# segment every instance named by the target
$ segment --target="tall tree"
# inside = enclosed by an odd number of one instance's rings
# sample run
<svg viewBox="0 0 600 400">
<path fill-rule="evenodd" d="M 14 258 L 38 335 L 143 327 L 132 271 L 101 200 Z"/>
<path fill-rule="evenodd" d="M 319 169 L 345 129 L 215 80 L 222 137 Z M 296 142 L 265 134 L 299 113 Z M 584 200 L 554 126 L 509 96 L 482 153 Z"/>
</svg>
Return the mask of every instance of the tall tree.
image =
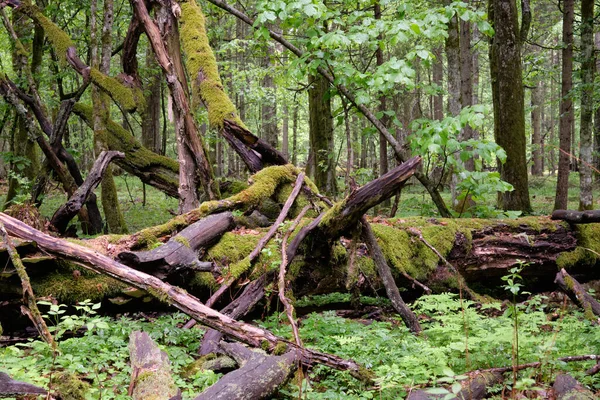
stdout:
<svg viewBox="0 0 600 400">
<path fill-rule="evenodd" d="M 531 212 L 529 194 L 526 155 L 526 145 L 524 99 L 521 59 L 521 44 L 527 34 L 529 24 L 526 12 L 529 8 L 523 7 L 523 20 L 519 30 L 517 6 L 515 0 L 489 0 L 488 4 L 490 20 L 495 30 L 495 34 L 490 43 L 490 71 L 492 83 L 492 89 L 494 116 L 494 136 L 497 144 L 504 148 L 507 155 L 506 162 L 498 165 L 502 180 L 511 184 L 515 189 L 511 192 L 499 193 L 498 198 L 499 206 L 506 210 L 519 210 L 525 212 Z"/>
<path fill-rule="evenodd" d="M 593 139 L 592 141 L 594 102 L 594 72 L 595 68 L 594 45 L 594 0 L 582 0 L 581 7 L 581 51 L 582 64 L 581 68 L 582 80 L 582 87 L 580 125 L 580 154 L 581 162 L 579 167 L 580 179 L 580 197 L 579 210 L 585 210 L 593 209 L 592 176 L 592 171 L 591 166 L 593 161 L 592 157 Z"/>
<path fill-rule="evenodd" d="M 388 145 L 384 135 L 380 133 L 379 136 L 379 176 L 385 175 L 388 171 L 388 157 L 387 153 Z M 385 113 L 387 110 L 387 100 L 385 95 L 380 96 L 380 110 L 383 114 L 381 121 L 387 128 L 388 125 L 389 117 Z M 378 67 L 384 64 L 384 56 L 382 46 L 378 45 L 376 52 L 376 63 Z M 382 16 L 381 5 L 379 1 L 376 1 L 374 5 L 374 18 L 377 20 L 381 20 Z M 389 199 L 381 203 L 385 207 L 389 207 L 390 203 Z M 382 41 L 383 37 L 380 33 L 378 36 L 378 40 Z M 350 141 L 347 145 L 351 146 Z"/>
<path fill-rule="evenodd" d="M 574 0 L 564 0 L 562 4 L 563 17 L 562 36 L 563 43 L 562 52 L 562 71 L 561 75 L 562 79 L 561 88 L 559 136 L 560 145 L 557 183 L 554 209 L 564 209 L 568 208 L 568 181 L 570 169 L 570 157 L 572 130 L 573 112 L 573 106 L 570 94 L 572 87 L 573 57 L 573 32 L 574 10 Z"/>
</svg>

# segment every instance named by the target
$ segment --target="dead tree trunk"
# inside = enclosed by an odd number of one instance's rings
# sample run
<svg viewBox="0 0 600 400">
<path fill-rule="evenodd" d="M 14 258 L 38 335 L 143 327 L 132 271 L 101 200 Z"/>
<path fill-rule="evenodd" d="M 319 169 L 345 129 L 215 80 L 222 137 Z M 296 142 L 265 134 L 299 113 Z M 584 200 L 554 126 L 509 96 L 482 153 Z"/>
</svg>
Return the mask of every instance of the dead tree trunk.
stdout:
<svg viewBox="0 0 600 400">
<path fill-rule="evenodd" d="M 120 152 L 110 151 L 103 151 L 98 158 L 89 173 L 85 181 L 75 192 L 66 203 L 59 208 L 54 214 L 50 222 L 59 232 L 64 233 L 70 220 L 77 214 L 88 198 L 102 180 L 103 173 L 113 159 L 118 158 L 124 158 L 124 154 Z"/>
<path fill-rule="evenodd" d="M 594 319 L 593 314 L 600 318 L 600 303 L 594 299 L 594 297 L 587 293 L 580 283 L 567 273 L 563 267 L 556 275 L 555 281 L 561 290 L 567 294 L 575 304 L 579 305 L 590 319 Z"/>
</svg>

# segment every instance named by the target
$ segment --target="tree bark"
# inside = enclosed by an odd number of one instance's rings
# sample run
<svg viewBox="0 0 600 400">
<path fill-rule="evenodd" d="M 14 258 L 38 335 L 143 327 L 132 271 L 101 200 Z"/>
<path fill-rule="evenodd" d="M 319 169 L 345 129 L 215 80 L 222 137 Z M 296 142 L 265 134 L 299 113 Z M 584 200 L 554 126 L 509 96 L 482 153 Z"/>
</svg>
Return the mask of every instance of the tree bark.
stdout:
<svg viewBox="0 0 600 400">
<path fill-rule="evenodd" d="M 570 169 L 570 161 L 573 113 L 573 104 L 570 94 L 573 86 L 572 82 L 573 64 L 573 32 L 574 10 L 574 0 L 563 0 L 562 53 L 562 68 L 561 73 L 562 81 L 561 86 L 559 136 L 560 145 L 556 193 L 554 207 L 555 210 L 568 208 L 568 181 Z"/>
<path fill-rule="evenodd" d="M 111 161 L 115 158 L 124 158 L 124 154 L 119 152 L 109 151 L 107 152 L 102 152 L 91 169 L 85 181 L 75 192 L 66 203 L 57 209 L 52 218 L 51 223 L 59 232 L 64 233 L 70 220 L 76 215 L 98 185 L 102 179 L 103 174 Z"/>
<path fill-rule="evenodd" d="M 501 179 L 511 184 L 515 189 L 511 192 L 499 193 L 498 198 L 499 206 L 505 210 L 518 210 L 528 213 L 532 211 L 529 196 L 526 155 L 526 144 L 523 85 L 521 65 L 521 39 L 522 33 L 519 32 L 517 7 L 514 0 L 488 0 L 489 17 L 495 30 L 495 34 L 490 44 L 490 68 L 492 83 L 494 118 L 494 135 L 496 143 L 506 150 L 507 159 L 504 164 L 498 162 Z"/>
<path fill-rule="evenodd" d="M 533 162 L 531 172 L 533 176 L 543 176 L 543 164 L 542 141 L 542 137 L 541 133 L 542 123 L 541 110 L 543 106 L 542 99 L 542 88 L 543 82 L 538 80 L 536 87 L 531 92 L 531 105 L 532 109 L 531 114 L 532 136 L 532 156 Z"/>
<path fill-rule="evenodd" d="M 580 133 L 580 163 L 579 167 L 580 181 L 580 197 L 579 210 L 589 210 L 594 208 L 593 202 L 592 181 L 592 171 L 593 159 L 592 155 L 593 145 L 593 124 L 594 102 L 594 77 L 595 63 L 594 40 L 594 0 L 582 0 L 581 5 L 581 55 L 582 63 L 581 67 L 582 83 Z"/>
<path fill-rule="evenodd" d="M 328 94 L 329 84 L 327 80 L 321 76 L 313 76 L 311 79 L 311 85 L 309 89 L 309 138 L 311 151 L 313 155 L 312 164 L 314 176 L 314 182 L 322 193 L 334 197 L 337 191 L 334 149 L 334 142 L 333 119 L 331 112 L 331 101 Z"/>
<path fill-rule="evenodd" d="M 567 294 L 575 304 L 579 305 L 584 310 L 586 317 L 592 320 L 596 319 L 592 316 L 600 317 L 600 303 L 594 299 L 594 297 L 587 293 L 580 283 L 567 273 L 563 267 L 556 275 L 555 282 L 561 290 Z"/>
</svg>

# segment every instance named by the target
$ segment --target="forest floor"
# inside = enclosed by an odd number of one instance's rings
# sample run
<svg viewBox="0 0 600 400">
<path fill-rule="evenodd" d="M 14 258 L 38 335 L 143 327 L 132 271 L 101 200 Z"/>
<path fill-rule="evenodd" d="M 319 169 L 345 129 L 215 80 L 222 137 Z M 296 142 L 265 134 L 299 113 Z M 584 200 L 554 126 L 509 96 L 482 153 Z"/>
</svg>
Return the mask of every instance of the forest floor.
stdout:
<svg viewBox="0 0 600 400">
<path fill-rule="evenodd" d="M 589 376 L 584 372 L 594 365 L 594 361 L 567 363 L 559 361 L 560 357 L 599 353 L 600 337 L 597 324 L 591 322 L 560 293 L 537 294 L 516 305 L 508 301 L 479 304 L 448 293 L 423 296 L 411 305 L 423 328 L 423 335 L 414 336 L 393 313 L 383 292 L 378 298 L 362 297 L 360 311 L 352 310 L 349 294 L 334 294 L 299 299 L 296 303 L 302 340 L 306 346 L 355 360 L 376 373 L 375 386 L 365 386 L 349 375 L 320 366 L 312 369 L 305 380 L 293 379 L 275 396 L 282 399 L 401 399 L 416 388 L 437 387 L 440 392 L 465 378 L 463 374 L 475 370 L 541 361 L 542 367 L 522 370 L 514 383 L 510 377 L 492 388 L 492 398 L 510 398 L 511 387 L 526 397 L 550 398 L 549 384 L 557 372 L 565 370 L 600 396 L 600 374 Z M 101 318 L 95 308 L 89 304 L 80 309 L 80 315 L 67 320 L 47 307 L 41 308 L 61 338 L 59 355 L 54 357 L 48 346 L 36 340 L 0 348 L 0 369 L 16 379 L 48 387 L 50 379 L 58 377 L 57 371 L 66 371 L 83 378 L 88 385 L 86 399 L 127 399 L 124 389 L 129 385 L 131 371 L 128 361 L 128 336 L 132 330 L 145 330 L 169 354 L 176 383 L 182 390 L 184 399 L 190 399 L 218 380 L 222 374 L 191 368 L 204 330 L 198 326 L 188 331 L 181 328 L 186 319 L 183 314 L 142 313 Z M 124 175 L 116 177 L 120 203 L 130 232 L 167 221 L 177 209 L 177 202 L 147 185 L 145 206 L 141 186 L 137 179 Z M 435 208 L 419 185 L 413 183 L 403 190 L 397 216 L 436 216 Z M 530 188 L 535 215 L 550 215 L 554 202 L 555 176 L 531 179 Z M 255 323 L 283 337 L 291 338 L 291 330 L 283 310 L 272 310 L 261 318 L 255 315 Z M 41 211 L 48 218 L 64 200 L 57 189 L 45 199 Z M 569 201 L 570 208 L 576 209 L 578 204 L 578 177 L 572 173 Z M 0 205 L 4 198 L 7 186 L 0 184 Z M 490 195 L 489 204 L 494 204 L 496 196 Z M 381 207 L 378 213 L 387 214 Z"/>
</svg>

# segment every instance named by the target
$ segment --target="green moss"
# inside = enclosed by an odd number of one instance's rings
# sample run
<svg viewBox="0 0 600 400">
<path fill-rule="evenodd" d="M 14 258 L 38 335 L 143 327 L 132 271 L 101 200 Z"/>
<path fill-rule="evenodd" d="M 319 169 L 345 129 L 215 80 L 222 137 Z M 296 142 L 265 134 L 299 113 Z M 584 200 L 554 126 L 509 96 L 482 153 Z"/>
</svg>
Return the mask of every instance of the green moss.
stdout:
<svg viewBox="0 0 600 400">
<path fill-rule="evenodd" d="M 238 278 L 244 273 L 250 269 L 251 265 L 250 259 L 246 256 L 245 258 L 235 263 L 229 265 L 229 267 L 228 271 L 230 275 L 237 279 Z"/>
<path fill-rule="evenodd" d="M 124 216 L 120 208 L 117 190 L 112 173 L 112 167 L 110 164 L 102 177 L 101 190 L 101 200 L 107 224 L 111 233 L 122 234 L 127 233 L 128 231 Z"/>
<path fill-rule="evenodd" d="M 226 198 L 235 195 L 248 188 L 249 186 L 247 183 L 239 180 L 229 180 L 225 190 L 222 193 L 223 197 Z"/>
<path fill-rule="evenodd" d="M 265 351 L 268 351 L 270 346 L 268 341 L 267 340 L 263 340 L 260 345 L 261 349 Z"/>
<path fill-rule="evenodd" d="M 19 9 L 27 15 L 39 26 L 43 29 L 48 39 L 52 45 L 62 65 L 66 65 L 66 59 L 67 49 L 70 47 L 74 47 L 74 43 L 67 34 L 49 19 L 43 15 L 40 9 L 36 6 L 31 4 L 29 0 L 23 2 Z"/>
<path fill-rule="evenodd" d="M 120 125 L 109 119 L 105 123 L 106 130 L 97 133 L 97 138 L 111 150 L 120 151 L 125 153 L 125 160 L 118 160 L 118 164 L 127 171 L 134 174 L 138 174 L 141 172 L 153 173 L 157 175 L 156 179 L 162 181 L 174 187 L 178 187 L 178 182 L 179 166 L 178 162 L 170 158 L 156 154 L 143 146 L 134 136 Z M 90 128 L 93 128 L 93 110 L 90 106 L 79 103 L 76 103 L 73 110 Z"/>
<path fill-rule="evenodd" d="M 71 304 L 88 299 L 95 301 L 99 301 L 105 298 L 118 295 L 127 286 L 105 275 L 98 274 L 84 270 L 79 270 L 80 272 L 77 277 L 72 273 L 75 268 L 69 267 L 64 267 L 49 274 L 41 278 L 37 278 L 32 281 L 32 286 L 36 295 L 41 297 L 52 296 L 62 303 Z"/>
<path fill-rule="evenodd" d="M 284 354 L 287 350 L 287 344 L 284 342 L 278 342 L 274 349 L 273 350 L 273 354 L 276 355 L 280 355 Z"/>
<path fill-rule="evenodd" d="M 181 2 L 180 33 L 182 48 L 187 57 L 186 67 L 192 82 L 194 103 L 198 104 L 198 100 L 202 99 L 207 106 L 210 125 L 220 128 L 223 127 L 224 121 L 229 120 L 244 128 L 246 127 L 237 115 L 235 107 L 224 91 L 217 67 L 217 62 L 209 43 L 206 32 L 205 19 L 202 11 L 194 0 Z"/>
<path fill-rule="evenodd" d="M 212 273 L 208 272 L 195 272 L 189 282 L 192 288 L 198 287 L 202 288 L 217 289 L 218 285 Z"/>
<path fill-rule="evenodd" d="M 80 380 L 77 376 L 72 373 L 66 372 L 61 372 L 53 378 L 54 387 L 60 395 L 61 399 L 66 400 L 81 400 L 86 399 L 90 386 L 87 382 Z"/>
<path fill-rule="evenodd" d="M 110 97 L 127 111 L 131 112 L 136 110 L 138 103 L 138 101 L 144 98 L 138 99 L 133 90 L 125 86 L 116 79 L 106 75 L 101 72 L 96 68 L 90 68 L 90 77 L 93 83 L 109 94 Z M 140 108 L 143 108 L 143 103 Z"/>
<path fill-rule="evenodd" d="M 203 202 L 198 208 L 187 213 L 174 218 L 164 224 L 142 230 L 137 235 L 137 244 L 143 244 L 144 236 L 157 237 L 172 232 L 176 231 L 208 215 L 218 211 L 240 209 L 244 211 L 257 207 L 263 199 L 271 197 L 280 185 L 293 182 L 299 171 L 295 166 L 289 164 L 284 166 L 273 166 L 263 169 L 254 175 L 249 179 L 254 183 L 245 190 L 226 199 L 215 201 Z"/>
<path fill-rule="evenodd" d="M 221 266 L 230 265 L 243 261 L 251 252 L 256 246 L 262 235 L 241 235 L 227 231 L 221 238 L 219 242 L 213 246 L 208 250 L 205 258 L 209 261 L 215 262 L 216 264 Z"/>
<path fill-rule="evenodd" d="M 575 265 L 594 266 L 600 258 L 597 253 L 600 253 L 600 224 L 582 224 L 580 225 L 576 225 L 575 229 L 577 233 L 577 242 L 578 246 L 571 252 L 564 252 L 559 255 L 556 261 L 558 269 L 564 268 L 567 270 Z"/>
<path fill-rule="evenodd" d="M 169 295 L 161 290 L 153 288 L 154 287 L 150 287 L 146 288 L 146 290 L 151 296 L 157 299 L 161 302 L 164 303 L 169 304 L 171 303 L 171 299 Z"/>
<path fill-rule="evenodd" d="M 374 262 L 372 258 L 364 256 L 360 256 L 355 258 L 355 262 L 357 263 L 359 269 L 364 275 L 370 279 L 376 278 L 377 274 L 377 270 Z"/>
<path fill-rule="evenodd" d="M 177 235 L 173 240 L 179 243 L 188 248 L 192 248 L 191 247 L 189 240 L 183 236 L 179 235 Z"/>
</svg>

